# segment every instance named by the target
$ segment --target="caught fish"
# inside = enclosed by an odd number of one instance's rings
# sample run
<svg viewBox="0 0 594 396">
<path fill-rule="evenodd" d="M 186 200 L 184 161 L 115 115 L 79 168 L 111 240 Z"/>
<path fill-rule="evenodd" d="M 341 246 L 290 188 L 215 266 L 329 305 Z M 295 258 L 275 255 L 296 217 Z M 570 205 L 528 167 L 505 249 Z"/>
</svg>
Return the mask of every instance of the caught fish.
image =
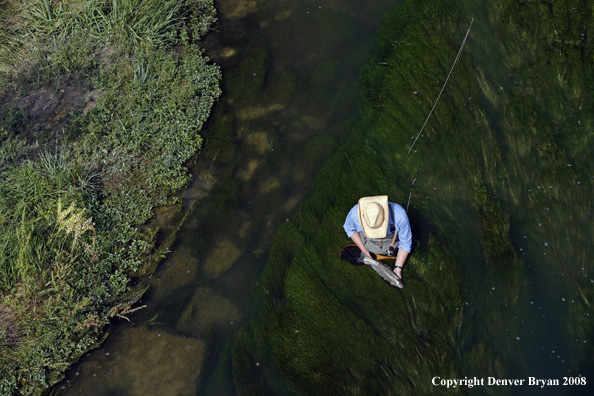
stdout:
<svg viewBox="0 0 594 396">
<path fill-rule="evenodd" d="M 395 286 L 402 289 L 404 287 L 404 283 L 402 281 L 388 266 L 381 263 L 377 261 L 362 253 L 358 261 L 364 264 L 369 266 L 383 279 L 393 286 Z"/>
</svg>

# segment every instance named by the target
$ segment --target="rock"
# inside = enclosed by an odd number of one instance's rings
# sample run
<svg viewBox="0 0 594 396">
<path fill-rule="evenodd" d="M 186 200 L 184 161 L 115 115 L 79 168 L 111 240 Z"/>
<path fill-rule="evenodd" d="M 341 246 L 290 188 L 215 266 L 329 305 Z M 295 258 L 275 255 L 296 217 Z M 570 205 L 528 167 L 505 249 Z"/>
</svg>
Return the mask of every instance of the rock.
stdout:
<svg viewBox="0 0 594 396">
<path fill-rule="evenodd" d="M 240 319 L 240 314 L 236 307 L 228 300 L 222 297 L 215 295 L 209 288 L 201 288 L 196 290 L 191 302 L 187 306 L 177 324 L 177 328 L 182 332 L 188 334 L 195 334 L 202 335 L 203 332 L 212 326 L 218 326 L 227 325 Z"/>
</svg>

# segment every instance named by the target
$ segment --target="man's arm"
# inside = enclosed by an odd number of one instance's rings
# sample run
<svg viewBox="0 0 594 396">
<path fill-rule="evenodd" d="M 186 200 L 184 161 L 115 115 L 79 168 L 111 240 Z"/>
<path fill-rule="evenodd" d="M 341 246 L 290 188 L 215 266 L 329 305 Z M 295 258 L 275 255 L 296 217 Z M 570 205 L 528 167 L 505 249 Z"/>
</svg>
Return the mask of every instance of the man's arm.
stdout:
<svg viewBox="0 0 594 396">
<path fill-rule="evenodd" d="M 394 271 L 401 279 L 402 277 L 402 269 L 406 261 L 409 252 L 399 247 L 398 251 Z"/>
<path fill-rule="evenodd" d="M 355 231 L 351 237 L 352 241 L 358 246 L 362 253 L 366 255 L 371 258 L 371 254 L 370 253 L 365 247 L 362 240 L 360 235 L 359 232 Z"/>
</svg>

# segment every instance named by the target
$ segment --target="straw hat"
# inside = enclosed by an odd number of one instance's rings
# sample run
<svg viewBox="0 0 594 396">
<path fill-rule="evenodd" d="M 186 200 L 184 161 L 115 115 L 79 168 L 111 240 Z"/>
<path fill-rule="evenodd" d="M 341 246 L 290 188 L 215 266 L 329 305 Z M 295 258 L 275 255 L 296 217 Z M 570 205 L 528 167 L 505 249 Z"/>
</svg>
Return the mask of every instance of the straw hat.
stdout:
<svg viewBox="0 0 594 396">
<path fill-rule="evenodd" d="M 359 204 L 358 217 L 364 233 L 369 238 L 386 238 L 389 219 L 388 202 L 388 195 L 383 195 L 381 196 L 362 197 L 357 204 Z"/>
</svg>

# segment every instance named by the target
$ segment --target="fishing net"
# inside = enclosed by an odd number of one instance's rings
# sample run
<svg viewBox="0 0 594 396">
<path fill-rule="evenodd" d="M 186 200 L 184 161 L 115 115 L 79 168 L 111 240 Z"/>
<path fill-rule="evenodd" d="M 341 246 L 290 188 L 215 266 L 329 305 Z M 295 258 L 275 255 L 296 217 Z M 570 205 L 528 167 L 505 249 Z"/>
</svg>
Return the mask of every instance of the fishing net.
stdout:
<svg viewBox="0 0 594 396">
<path fill-rule="evenodd" d="M 340 259 L 347 261 L 355 265 L 364 265 L 362 254 L 360 249 L 355 245 L 347 245 L 341 250 L 340 255 Z M 376 255 L 370 252 L 374 260 L 376 259 Z"/>
</svg>

